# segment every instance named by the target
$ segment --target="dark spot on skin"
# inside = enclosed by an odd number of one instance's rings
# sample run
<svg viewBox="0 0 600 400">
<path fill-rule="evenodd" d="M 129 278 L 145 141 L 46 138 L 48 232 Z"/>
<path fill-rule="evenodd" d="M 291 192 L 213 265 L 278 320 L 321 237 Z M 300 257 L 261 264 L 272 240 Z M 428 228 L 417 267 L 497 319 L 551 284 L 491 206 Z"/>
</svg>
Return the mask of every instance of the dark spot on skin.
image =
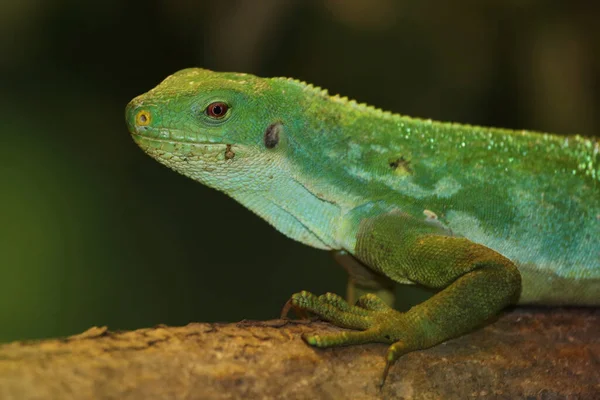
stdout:
<svg viewBox="0 0 600 400">
<path fill-rule="evenodd" d="M 264 135 L 264 139 L 265 147 L 271 149 L 275 147 L 279 142 L 279 138 L 280 132 L 282 128 L 282 124 L 280 122 L 276 122 L 276 123 L 269 125 L 266 130 Z"/>
<path fill-rule="evenodd" d="M 231 144 L 227 144 L 226 147 L 225 154 L 225 158 L 229 160 L 234 158 L 235 154 L 232 150 L 231 148 L 232 146 Z"/>
<path fill-rule="evenodd" d="M 410 161 L 405 159 L 404 156 L 400 156 L 400 157 L 396 159 L 389 162 L 389 166 L 394 170 L 400 169 L 410 174 L 413 172 L 411 167 L 410 166 Z"/>
</svg>

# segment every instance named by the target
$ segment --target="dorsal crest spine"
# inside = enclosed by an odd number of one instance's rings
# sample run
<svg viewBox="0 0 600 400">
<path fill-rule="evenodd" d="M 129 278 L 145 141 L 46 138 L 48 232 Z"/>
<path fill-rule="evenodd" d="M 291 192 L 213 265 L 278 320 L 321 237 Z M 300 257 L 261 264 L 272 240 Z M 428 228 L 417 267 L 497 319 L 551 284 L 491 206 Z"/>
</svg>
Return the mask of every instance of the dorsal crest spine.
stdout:
<svg viewBox="0 0 600 400">
<path fill-rule="evenodd" d="M 346 96 L 340 96 L 339 94 L 331 95 L 328 90 L 295 78 L 287 78 L 283 77 L 281 78 L 273 78 L 274 80 L 287 81 L 298 85 L 312 94 L 320 96 L 326 96 L 333 101 L 342 104 L 346 104 L 359 109 L 359 110 L 371 113 L 375 115 L 390 118 L 401 118 L 400 114 L 393 113 L 373 106 L 366 103 L 360 103 L 353 99 L 350 99 Z"/>
</svg>

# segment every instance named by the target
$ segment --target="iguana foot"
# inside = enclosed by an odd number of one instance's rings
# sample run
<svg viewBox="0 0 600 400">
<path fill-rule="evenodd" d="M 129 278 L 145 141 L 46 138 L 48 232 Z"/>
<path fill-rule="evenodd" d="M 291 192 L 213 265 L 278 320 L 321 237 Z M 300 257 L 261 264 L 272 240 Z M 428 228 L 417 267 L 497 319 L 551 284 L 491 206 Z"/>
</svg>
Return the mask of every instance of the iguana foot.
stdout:
<svg viewBox="0 0 600 400">
<path fill-rule="evenodd" d="M 318 296 L 306 291 L 302 291 L 293 295 L 284 309 L 285 314 L 292 306 L 295 310 L 308 311 L 338 326 L 358 330 L 335 333 L 323 334 L 303 334 L 304 341 L 313 346 L 322 348 L 327 347 L 352 345 L 376 342 L 387 343 L 394 343 L 389 347 L 386 359 L 387 363 L 380 383 L 383 385 L 391 364 L 401 356 L 411 351 L 424 348 L 422 344 L 423 334 L 421 324 L 422 320 L 409 313 L 401 313 L 388 306 L 384 301 L 372 294 L 367 294 L 360 297 L 355 306 L 350 305 L 341 297 L 332 293 L 328 293 Z"/>
</svg>

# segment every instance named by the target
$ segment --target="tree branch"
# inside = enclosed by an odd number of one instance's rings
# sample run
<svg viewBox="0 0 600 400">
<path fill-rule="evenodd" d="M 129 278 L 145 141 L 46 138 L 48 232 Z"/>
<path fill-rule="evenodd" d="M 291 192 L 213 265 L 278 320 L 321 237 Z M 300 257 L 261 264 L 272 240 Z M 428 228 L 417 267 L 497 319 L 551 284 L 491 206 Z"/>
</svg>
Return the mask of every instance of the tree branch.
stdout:
<svg viewBox="0 0 600 400">
<path fill-rule="evenodd" d="M 128 332 L 110 332 L 105 328 L 94 327 L 81 334 L 65 338 L 0 345 L 0 398 L 4 400 L 51 399 L 251 399 L 256 398 L 359 399 L 382 398 L 391 399 L 544 398 L 600 398 L 600 309 L 521 309 L 509 313 L 482 329 L 434 348 L 405 355 L 392 368 L 386 384 L 380 392 L 377 384 L 383 369 L 387 345 L 376 344 L 323 350 L 311 348 L 300 339 L 304 332 L 340 330 L 322 322 L 290 321 L 277 320 L 262 322 L 243 321 L 238 324 L 196 323 L 181 327 L 160 326 Z"/>
</svg>

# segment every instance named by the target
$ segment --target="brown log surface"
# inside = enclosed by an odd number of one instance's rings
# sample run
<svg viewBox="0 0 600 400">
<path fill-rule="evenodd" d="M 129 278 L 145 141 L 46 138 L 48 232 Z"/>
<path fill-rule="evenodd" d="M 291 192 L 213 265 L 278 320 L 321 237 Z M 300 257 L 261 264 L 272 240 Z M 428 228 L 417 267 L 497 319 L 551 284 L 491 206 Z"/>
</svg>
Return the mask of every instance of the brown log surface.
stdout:
<svg viewBox="0 0 600 400">
<path fill-rule="evenodd" d="M 385 363 L 386 344 L 375 344 L 322 350 L 309 347 L 300 338 L 301 333 L 341 330 L 322 322 L 292 321 L 243 321 L 239 323 L 194 323 L 181 327 L 157 327 L 127 332 L 111 332 L 104 328 L 92 328 L 82 334 L 62 339 L 8 343 L 0 346 L 0 400 L 83 399 L 408 399 L 600 399 L 600 309 L 521 309 L 506 314 L 485 328 L 430 349 L 405 355 L 392 368 L 386 385 L 381 391 L 377 384 Z"/>
</svg>

